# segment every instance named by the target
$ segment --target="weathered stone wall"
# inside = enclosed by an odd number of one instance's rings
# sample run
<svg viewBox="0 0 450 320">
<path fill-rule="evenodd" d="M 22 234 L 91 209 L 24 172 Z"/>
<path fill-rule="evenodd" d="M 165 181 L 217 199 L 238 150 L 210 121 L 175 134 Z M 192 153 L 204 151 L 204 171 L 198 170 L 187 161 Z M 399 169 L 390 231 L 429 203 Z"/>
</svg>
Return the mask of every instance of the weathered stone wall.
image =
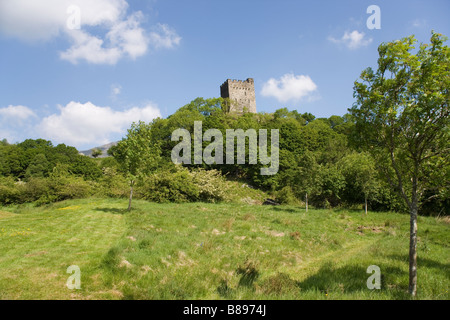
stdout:
<svg viewBox="0 0 450 320">
<path fill-rule="evenodd" d="M 252 78 L 248 78 L 248 79 L 244 81 L 240 80 L 234 80 L 228 79 L 220 86 L 221 94 L 221 98 L 229 98 L 231 103 L 230 108 L 230 112 L 243 113 L 244 111 L 254 113 L 256 113 L 256 101 L 255 96 L 254 81 Z"/>
</svg>

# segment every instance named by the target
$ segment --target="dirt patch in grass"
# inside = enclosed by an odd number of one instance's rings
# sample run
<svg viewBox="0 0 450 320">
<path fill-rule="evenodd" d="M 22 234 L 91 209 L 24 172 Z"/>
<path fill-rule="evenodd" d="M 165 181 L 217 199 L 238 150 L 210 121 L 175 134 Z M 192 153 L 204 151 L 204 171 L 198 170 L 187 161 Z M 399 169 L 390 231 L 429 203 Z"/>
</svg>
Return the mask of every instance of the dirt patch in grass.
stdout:
<svg viewBox="0 0 450 320">
<path fill-rule="evenodd" d="M 185 266 L 191 266 L 197 264 L 191 259 L 189 259 L 184 251 L 179 251 L 178 254 L 178 260 L 176 264 L 176 265 L 180 267 Z"/>
<path fill-rule="evenodd" d="M 283 265 L 299 265 L 301 264 L 303 260 L 301 254 L 298 252 L 288 251 L 282 255 L 284 259 L 285 259 L 289 262 L 287 263 L 283 263 Z"/>
<path fill-rule="evenodd" d="M 256 218 L 254 214 L 252 214 L 248 213 L 244 215 L 242 219 L 246 221 L 252 221 L 256 220 Z"/>
<path fill-rule="evenodd" d="M 9 212 L 4 211 L 0 211 L 0 219 L 11 217 L 16 215 L 16 214 Z"/>
<path fill-rule="evenodd" d="M 261 226 L 259 229 L 259 230 L 267 235 L 275 237 L 281 237 L 285 236 L 285 233 L 281 231 L 272 230 L 270 229 L 266 226 Z M 256 230 L 252 229 L 252 232 L 257 232 Z"/>
<path fill-rule="evenodd" d="M 149 271 L 154 272 L 154 270 L 150 267 L 147 265 L 145 265 L 141 267 L 142 272 L 144 275 L 148 273 Z"/>
<path fill-rule="evenodd" d="M 213 229 L 211 233 L 214 235 L 221 235 L 226 233 L 224 232 L 222 232 L 216 229 Z"/>
<path fill-rule="evenodd" d="M 295 240 L 299 240 L 300 238 L 300 233 L 297 231 L 290 233 L 290 237 Z"/>
<path fill-rule="evenodd" d="M 366 230 L 373 233 L 382 233 L 384 231 L 384 227 L 376 227 L 363 226 L 361 225 L 357 227 L 357 233 L 360 235 L 364 235 L 364 230 Z"/>
<path fill-rule="evenodd" d="M 437 220 L 442 222 L 446 224 L 450 224 L 450 216 L 445 216 L 443 217 L 437 219 Z M 1 213 L 0 216 L 1 218 Z"/>
<path fill-rule="evenodd" d="M 235 219 L 233 218 L 229 218 L 231 219 L 226 220 L 223 225 L 224 228 L 229 232 L 232 228 L 233 224 L 235 221 Z"/>
<path fill-rule="evenodd" d="M 267 233 L 265 234 L 276 237 L 281 237 L 285 236 L 285 233 L 284 232 L 280 232 L 273 230 L 268 230 L 264 232 Z"/>
<path fill-rule="evenodd" d="M 47 251 L 39 251 L 41 252 L 36 252 L 24 255 L 26 256 L 24 257 L 32 257 L 37 256 L 44 255 L 48 253 Z"/>
<path fill-rule="evenodd" d="M 121 261 L 119 265 L 119 267 L 123 268 L 121 267 L 131 268 L 132 266 L 132 264 L 128 261 L 124 259 L 124 260 Z"/>
<path fill-rule="evenodd" d="M 124 296 L 122 292 L 118 290 L 114 289 L 112 289 L 108 291 L 102 291 L 98 293 L 109 294 L 113 297 L 117 299 L 122 299 Z"/>
<path fill-rule="evenodd" d="M 244 197 L 246 198 L 242 198 L 241 201 L 246 204 L 253 205 L 262 205 L 262 201 L 253 199 L 249 197 Z"/>
</svg>

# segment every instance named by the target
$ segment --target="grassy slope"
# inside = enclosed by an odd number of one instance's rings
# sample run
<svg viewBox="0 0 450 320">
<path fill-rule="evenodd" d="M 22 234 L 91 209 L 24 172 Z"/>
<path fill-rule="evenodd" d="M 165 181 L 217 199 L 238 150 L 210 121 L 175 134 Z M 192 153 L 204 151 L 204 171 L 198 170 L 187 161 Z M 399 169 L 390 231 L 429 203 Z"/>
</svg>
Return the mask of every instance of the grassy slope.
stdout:
<svg viewBox="0 0 450 320">
<path fill-rule="evenodd" d="M 0 299 L 276 299 L 407 299 L 409 216 L 392 213 L 371 213 L 364 217 L 357 211 L 310 210 L 307 214 L 303 209 L 285 206 L 275 207 L 232 204 L 158 204 L 136 201 L 135 210 L 130 213 L 125 212 L 126 200 L 94 199 L 68 201 L 41 208 L 26 207 L 4 208 L 0 212 Z M 449 299 L 450 271 L 449 225 L 443 221 L 427 217 L 419 217 L 419 299 Z M 367 268 L 371 265 L 379 265 L 382 273 L 382 290 L 370 290 L 366 288 Z M 70 265 L 78 265 L 81 269 L 82 290 L 70 290 L 65 286 L 68 276 L 65 269 Z"/>
</svg>

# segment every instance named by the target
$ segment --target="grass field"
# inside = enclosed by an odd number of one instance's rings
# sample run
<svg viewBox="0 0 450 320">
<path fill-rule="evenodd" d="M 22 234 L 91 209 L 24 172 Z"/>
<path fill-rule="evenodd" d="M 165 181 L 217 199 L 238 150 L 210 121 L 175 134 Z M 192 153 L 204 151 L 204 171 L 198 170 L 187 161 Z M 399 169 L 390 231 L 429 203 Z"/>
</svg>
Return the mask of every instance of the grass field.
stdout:
<svg viewBox="0 0 450 320">
<path fill-rule="evenodd" d="M 361 211 L 335 210 L 309 210 L 307 214 L 303 208 L 286 206 L 277 207 L 233 204 L 158 204 L 135 200 L 133 212 L 126 212 L 127 201 L 112 199 L 85 199 L 67 201 L 42 207 L 29 205 L 0 208 L 0 299 L 408 299 L 408 262 L 409 216 L 400 214 L 371 212 L 365 217 Z M 450 273 L 449 220 L 419 216 L 418 275 L 418 299 L 449 299 Z M 382 290 L 369 290 L 366 285 L 369 275 L 366 271 L 370 265 L 379 265 L 382 275 Z M 67 289 L 66 282 L 70 274 L 65 272 L 70 265 L 78 265 L 81 271 L 81 289 Z"/>
</svg>

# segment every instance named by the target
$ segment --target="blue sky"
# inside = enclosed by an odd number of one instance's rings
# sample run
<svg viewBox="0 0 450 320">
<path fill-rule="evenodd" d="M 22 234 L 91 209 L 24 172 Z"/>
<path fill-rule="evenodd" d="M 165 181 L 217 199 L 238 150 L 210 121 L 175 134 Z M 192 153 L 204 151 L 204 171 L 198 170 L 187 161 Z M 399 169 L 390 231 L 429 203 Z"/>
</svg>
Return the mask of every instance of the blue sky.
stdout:
<svg viewBox="0 0 450 320">
<path fill-rule="evenodd" d="M 367 66 L 376 67 L 378 44 L 414 34 L 420 42 L 429 42 L 431 29 L 450 37 L 450 1 L 416 1 L 344 0 L 340 1 L 192 0 L 188 1 L 162 0 L 147 1 L 141 0 L 0 0 L 0 137 L 16 143 L 27 138 L 45 138 L 56 144 L 65 143 L 81 150 L 121 139 L 132 122 L 140 119 L 148 121 L 158 116 L 166 117 L 197 97 L 220 97 L 219 87 L 227 78 L 238 79 L 254 78 L 258 112 L 272 112 L 281 107 L 311 113 L 319 117 L 345 114 L 353 102 L 353 83 Z M 368 29 L 366 21 L 372 15 L 366 11 L 370 5 L 378 5 L 381 13 L 381 29 Z"/>
</svg>

